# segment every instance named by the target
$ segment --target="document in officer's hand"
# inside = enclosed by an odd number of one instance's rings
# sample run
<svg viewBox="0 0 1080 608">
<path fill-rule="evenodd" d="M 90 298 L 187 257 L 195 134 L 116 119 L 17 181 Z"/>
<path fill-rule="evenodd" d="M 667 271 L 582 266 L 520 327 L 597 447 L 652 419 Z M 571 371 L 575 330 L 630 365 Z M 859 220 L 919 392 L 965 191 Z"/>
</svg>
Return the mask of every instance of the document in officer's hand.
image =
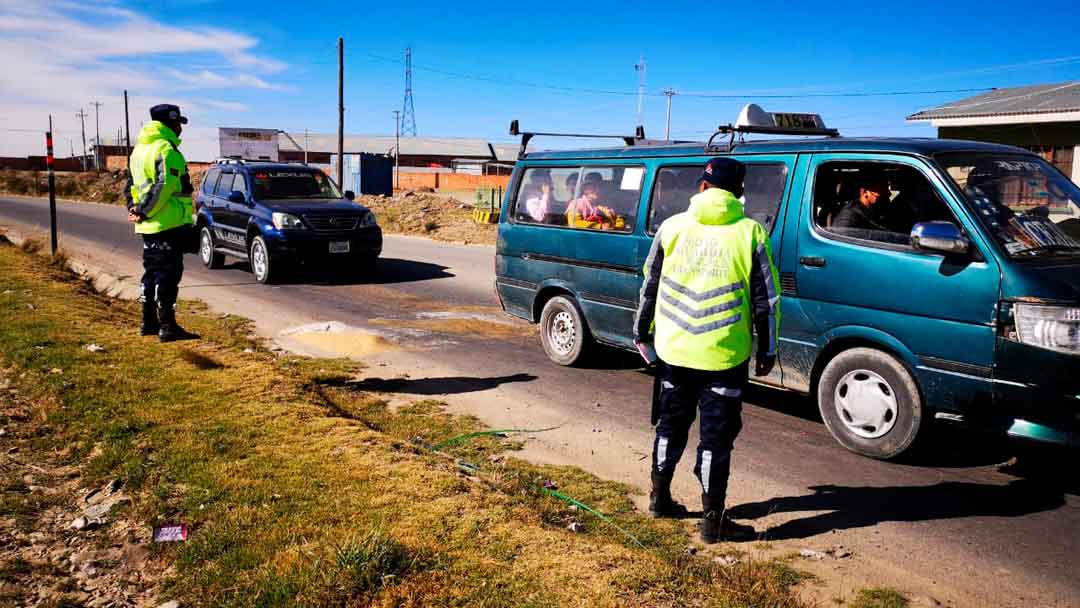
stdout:
<svg viewBox="0 0 1080 608">
<path fill-rule="evenodd" d="M 655 365 L 658 359 L 655 349 L 651 343 L 646 343 L 636 342 L 635 344 L 639 353 L 648 365 Z"/>
</svg>

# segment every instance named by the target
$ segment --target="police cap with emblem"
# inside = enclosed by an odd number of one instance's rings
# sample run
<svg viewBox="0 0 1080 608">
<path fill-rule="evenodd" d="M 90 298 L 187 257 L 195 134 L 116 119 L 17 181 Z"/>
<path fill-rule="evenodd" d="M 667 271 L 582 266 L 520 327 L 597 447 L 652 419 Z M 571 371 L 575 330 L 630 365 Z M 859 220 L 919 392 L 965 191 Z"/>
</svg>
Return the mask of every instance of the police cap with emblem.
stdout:
<svg viewBox="0 0 1080 608">
<path fill-rule="evenodd" d="M 169 124 L 173 123 L 188 124 L 188 119 L 181 115 L 180 109 L 177 105 L 169 104 L 159 104 L 150 108 L 150 113 L 151 119 Z"/>
<path fill-rule="evenodd" d="M 713 186 L 732 192 L 737 196 L 741 195 L 746 172 L 745 165 L 737 160 L 729 158 L 719 157 L 708 160 L 699 181 L 703 181 Z"/>
</svg>

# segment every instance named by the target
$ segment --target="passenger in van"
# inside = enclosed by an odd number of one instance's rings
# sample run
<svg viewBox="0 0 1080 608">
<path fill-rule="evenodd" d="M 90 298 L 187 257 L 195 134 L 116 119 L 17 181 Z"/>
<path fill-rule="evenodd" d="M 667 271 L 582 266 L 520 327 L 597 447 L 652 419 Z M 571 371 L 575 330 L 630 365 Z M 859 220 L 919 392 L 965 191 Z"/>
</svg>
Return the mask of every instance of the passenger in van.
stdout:
<svg viewBox="0 0 1080 608">
<path fill-rule="evenodd" d="M 581 196 L 573 200 L 568 204 L 566 214 L 568 227 L 599 229 L 603 230 L 610 229 L 624 230 L 625 226 L 625 219 L 620 217 L 609 207 L 600 204 L 603 180 L 600 173 L 588 173 L 581 187 Z"/>
<path fill-rule="evenodd" d="M 889 231 L 884 222 L 884 209 L 887 205 L 889 200 L 889 188 L 887 178 L 881 173 L 863 171 L 859 176 L 858 181 L 859 186 L 857 197 L 844 204 L 832 219 L 831 227 L 835 229 L 853 229 L 864 230 Z"/>
<path fill-rule="evenodd" d="M 579 179 L 579 175 L 577 172 L 573 172 L 566 178 L 565 183 L 567 194 L 567 200 L 573 200 L 577 191 L 577 186 Z"/>
<path fill-rule="evenodd" d="M 553 185 L 550 173 L 537 171 L 527 188 L 526 211 L 530 219 L 537 222 L 545 222 L 554 211 L 557 203 L 554 199 Z"/>
</svg>

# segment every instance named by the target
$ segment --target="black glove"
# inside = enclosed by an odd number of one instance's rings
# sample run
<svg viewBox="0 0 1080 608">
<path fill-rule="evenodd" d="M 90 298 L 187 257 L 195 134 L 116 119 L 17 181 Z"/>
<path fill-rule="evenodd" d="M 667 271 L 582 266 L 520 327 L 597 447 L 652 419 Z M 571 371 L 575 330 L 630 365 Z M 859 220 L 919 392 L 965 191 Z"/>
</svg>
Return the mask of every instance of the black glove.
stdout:
<svg viewBox="0 0 1080 608">
<path fill-rule="evenodd" d="M 181 195 L 191 195 L 194 191 L 193 186 L 190 179 L 189 174 L 185 172 L 185 173 L 181 175 Z"/>
<path fill-rule="evenodd" d="M 768 376 L 774 368 L 776 361 L 776 356 L 760 353 L 756 356 L 755 365 L 755 376 L 760 377 Z"/>
</svg>

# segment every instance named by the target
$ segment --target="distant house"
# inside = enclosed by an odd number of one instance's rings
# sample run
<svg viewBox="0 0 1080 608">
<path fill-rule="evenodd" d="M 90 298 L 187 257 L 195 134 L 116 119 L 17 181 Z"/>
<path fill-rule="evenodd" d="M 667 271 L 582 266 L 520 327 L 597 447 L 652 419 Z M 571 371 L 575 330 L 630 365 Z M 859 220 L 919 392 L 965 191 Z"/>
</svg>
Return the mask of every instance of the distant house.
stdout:
<svg viewBox="0 0 1080 608">
<path fill-rule="evenodd" d="M 1012 145 L 1034 151 L 1059 168 L 1075 182 L 1080 183 L 1080 81 L 997 89 L 990 92 L 952 102 L 939 107 L 918 112 L 907 117 L 907 121 L 928 121 L 938 129 L 939 138 L 984 141 Z"/>
</svg>

